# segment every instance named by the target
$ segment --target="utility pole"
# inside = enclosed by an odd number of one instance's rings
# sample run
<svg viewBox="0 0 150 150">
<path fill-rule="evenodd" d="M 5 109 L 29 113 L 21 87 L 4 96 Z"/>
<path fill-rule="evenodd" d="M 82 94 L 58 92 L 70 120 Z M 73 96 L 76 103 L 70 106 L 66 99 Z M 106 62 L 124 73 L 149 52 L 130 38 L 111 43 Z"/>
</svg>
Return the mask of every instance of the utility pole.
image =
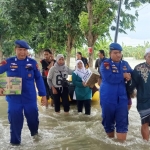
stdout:
<svg viewBox="0 0 150 150">
<path fill-rule="evenodd" d="M 122 0 L 119 0 L 118 11 L 117 21 L 116 25 L 115 36 L 114 41 L 116 44 L 118 37 L 118 33 L 120 20 L 120 16 L 121 10 Z"/>
</svg>

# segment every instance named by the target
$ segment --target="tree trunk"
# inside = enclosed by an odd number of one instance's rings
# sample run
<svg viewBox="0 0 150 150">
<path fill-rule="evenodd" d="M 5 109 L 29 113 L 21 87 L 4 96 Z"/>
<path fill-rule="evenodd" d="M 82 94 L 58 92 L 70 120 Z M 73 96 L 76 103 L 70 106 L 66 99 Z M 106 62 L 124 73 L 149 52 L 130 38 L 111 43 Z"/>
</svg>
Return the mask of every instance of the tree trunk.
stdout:
<svg viewBox="0 0 150 150">
<path fill-rule="evenodd" d="M 0 63 L 3 59 L 3 54 L 1 49 L 0 52 Z"/>
<path fill-rule="evenodd" d="M 93 21 L 93 15 L 92 4 L 92 0 L 90 0 L 87 2 L 88 16 L 88 23 L 89 29 L 87 37 L 88 45 L 88 47 L 92 47 L 92 51 L 93 49 L 92 53 L 89 54 L 89 66 L 92 67 L 93 67 L 93 58 L 94 54 L 93 56 L 94 52 L 94 42 L 93 37 L 94 39 L 92 31 Z"/>
<path fill-rule="evenodd" d="M 3 59 L 2 47 L 0 43 L 0 45 L 0 63 Z"/>
<path fill-rule="evenodd" d="M 66 47 L 67 54 L 66 63 L 69 68 L 70 66 L 70 60 L 71 52 L 73 45 L 74 41 L 74 37 L 73 37 L 69 34 L 68 33 L 67 40 L 67 49 Z"/>
</svg>

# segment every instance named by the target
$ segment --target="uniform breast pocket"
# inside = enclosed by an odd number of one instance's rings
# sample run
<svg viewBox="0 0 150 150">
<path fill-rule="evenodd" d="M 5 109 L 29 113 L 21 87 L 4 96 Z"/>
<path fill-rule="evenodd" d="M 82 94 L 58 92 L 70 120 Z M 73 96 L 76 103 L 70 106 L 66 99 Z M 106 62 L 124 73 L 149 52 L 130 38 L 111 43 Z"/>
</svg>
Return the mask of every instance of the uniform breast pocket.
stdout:
<svg viewBox="0 0 150 150">
<path fill-rule="evenodd" d="M 10 69 L 8 72 L 8 76 L 13 77 L 17 77 L 18 75 L 18 69 Z"/>
<path fill-rule="evenodd" d="M 33 70 L 27 70 L 26 73 L 26 79 L 31 80 L 34 78 L 34 74 Z"/>
</svg>

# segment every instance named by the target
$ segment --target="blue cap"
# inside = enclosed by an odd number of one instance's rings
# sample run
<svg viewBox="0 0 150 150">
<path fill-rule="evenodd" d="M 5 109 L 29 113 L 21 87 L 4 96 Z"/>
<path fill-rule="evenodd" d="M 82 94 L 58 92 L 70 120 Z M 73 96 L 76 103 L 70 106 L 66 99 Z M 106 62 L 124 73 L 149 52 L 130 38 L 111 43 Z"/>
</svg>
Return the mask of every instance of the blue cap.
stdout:
<svg viewBox="0 0 150 150">
<path fill-rule="evenodd" d="M 123 50 L 120 44 L 116 43 L 111 43 L 109 46 L 110 51 L 113 50 L 117 50 L 122 51 Z"/>
<path fill-rule="evenodd" d="M 30 49 L 30 48 L 26 41 L 22 40 L 16 40 L 15 43 L 17 45 L 21 48 Z"/>
</svg>

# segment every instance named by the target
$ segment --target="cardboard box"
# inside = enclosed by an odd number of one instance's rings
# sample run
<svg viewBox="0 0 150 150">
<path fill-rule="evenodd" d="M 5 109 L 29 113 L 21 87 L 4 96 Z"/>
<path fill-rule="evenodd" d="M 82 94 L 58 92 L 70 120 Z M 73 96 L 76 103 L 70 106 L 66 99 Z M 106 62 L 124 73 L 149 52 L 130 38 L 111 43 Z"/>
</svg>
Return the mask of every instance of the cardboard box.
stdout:
<svg viewBox="0 0 150 150">
<path fill-rule="evenodd" d="M 4 78 L 0 78 L 0 88 L 3 88 L 4 90 L 3 94 L 6 95 L 20 95 L 21 94 L 22 86 L 22 78 L 14 77 L 2 77 Z"/>
<path fill-rule="evenodd" d="M 92 68 L 88 68 L 90 69 L 87 69 L 87 71 L 85 75 L 82 79 L 82 81 L 86 83 L 86 85 L 92 88 L 94 87 L 95 83 L 97 83 L 99 78 L 100 78 L 100 76 L 97 70 Z"/>
</svg>

